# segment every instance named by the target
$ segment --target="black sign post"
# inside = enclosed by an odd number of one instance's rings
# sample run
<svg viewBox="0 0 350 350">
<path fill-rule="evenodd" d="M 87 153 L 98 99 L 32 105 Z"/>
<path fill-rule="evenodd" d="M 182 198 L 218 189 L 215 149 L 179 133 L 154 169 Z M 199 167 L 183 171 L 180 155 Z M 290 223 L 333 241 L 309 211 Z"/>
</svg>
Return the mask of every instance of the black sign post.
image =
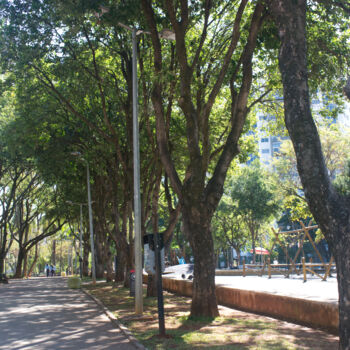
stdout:
<svg viewBox="0 0 350 350">
<path fill-rule="evenodd" d="M 159 334 L 161 337 L 165 337 L 165 329 L 164 306 L 163 294 L 162 281 L 162 277 L 161 254 L 161 250 L 164 245 L 163 241 L 162 236 L 155 232 L 154 235 L 154 243 L 155 259 L 156 273 L 157 287 L 158 309 L 159 330 Z"/>
</svg>

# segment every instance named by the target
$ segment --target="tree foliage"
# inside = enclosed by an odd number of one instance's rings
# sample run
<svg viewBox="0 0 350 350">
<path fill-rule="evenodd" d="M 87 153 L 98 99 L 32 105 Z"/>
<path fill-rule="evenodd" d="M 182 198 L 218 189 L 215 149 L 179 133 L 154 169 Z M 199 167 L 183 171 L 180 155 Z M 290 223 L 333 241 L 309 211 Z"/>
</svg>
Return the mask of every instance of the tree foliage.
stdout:
<svg viewBox="0 0 350 350">
<path fill-rule="evenodd" d="M 254 254 L 253 260 L 255 264 L 255 244 L 259 236 L 261 225 L 272 220 L 280 211 L 280 205 L 279 196 L 273 179 L 273 175 L 263 171 L 261 168 L 252 166 L 250 167 L 244 167 L 241 172 L 232 179 L 231 185 L 229 191 L 232 200 L 236 207 L 236 213 L 242 216 L 242 218 L 250 233 Z"/>
</svg>

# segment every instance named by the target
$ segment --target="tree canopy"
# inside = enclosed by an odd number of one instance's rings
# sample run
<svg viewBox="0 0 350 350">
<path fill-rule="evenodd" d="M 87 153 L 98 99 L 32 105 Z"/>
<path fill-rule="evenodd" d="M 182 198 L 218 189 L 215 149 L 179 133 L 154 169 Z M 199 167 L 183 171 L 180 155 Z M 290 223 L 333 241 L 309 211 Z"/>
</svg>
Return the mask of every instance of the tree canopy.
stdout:
<svg viewBox="0 0 350 350">
<path fill-rule="evenodd" d="M 95 1 L 45 1 L 1 0 L 0 48 L 2 72 L 1 89 L 1 128 L 5 137 L 0 152 L 7 152 L 14 158 L 19 155 L 34 168 L 33 174 L 56 194 L 58 206 L 63 208 L 67 200 L 82 203 L 86 202 L 86 164 L 72 157 L 72 152 L 79 151 L 90 165 L 97 253 L 95 257 L 102 276 L 105 263 L 110 266 L 110 243 L 115 244 L 123 275 L 133 264 L 132 249 L 133 245 L 132 80 L 132 66 L 131 33 L 124 27 L 137 28 L 137 58 L 139 70 L 139 116 L 141 156 L 142 232 L 164 230 L 169 241 L 181 215 L 180 229 L 190 245 L 195 259 L 192 315 L 216 316 L 218 312 L 215 293 L 214 246 L 212 228 L 212 220 L 225 190 L 225 180 L 229 172 L 238 173 L 231 192 L 233 201 L 251 231 L 278 211 L 265 177 L 246 168 L 240 172 L 231 166 L 233 160 L 245 162 L 252 152 L 257 110 L 273 117 L 275 130 L 285 134 L 300 127 L 300 136 L 293 139 L 299 173 L 303 170 L 302 164 L 314 162 L 299 145 L 316 146 L 317 160 L 321 157 L 321 145 L 317 140 L 317 130 L 313 123 L 293 125 L 293 113 L 286 113 L 286 128 L 282 119 L 283 104 L 287 111 L 292 94 L 285 84 L 291 73 L 284 70 L 288 62 L 283 60 L 282 53 L 291 49 L 283 34 L 286 24 L 282 23 L 276 7 L 280 1 L 210 1 L 190 2 L 186 0 L 155 2 L 149 0 L 135 1 L 108 1 L 103 6 Z M 303 14 L 297 24 L 304 31 L 295 33 L 304 46 L 301 50 L 303 73 L 309 79 L 304 83 L 305 94 L 315 100 L 321 94 L 326 102 L 326 109 L 318 114 L 333 119 L 342 107 L 342 90 L 348 78 L 345 73 L 349 66 L 350 53 L 348 7 L 338 0 L 302 1 L 292 2 Z M 308 197 L 310 189 L 305 183 L 316 183 L 312 174 L 301 181 Z M 342 165 L 329 157 L 329 170 L 336 173 Z M 64 216 L 78 218 L 78 211 L 66 206 Z M 329 178 L 326 169 L 321 166 L 314 169 L 324 179 Z M 170 30 L 175 37 L 174 41 L 166 40 L 163 34 Z M 311 116 L 309 100 L 303 113 Z M 304 136 L 304 125 L 310 125 L 309 133 Z M 316 199 L 318 195 L 315 185 L 311 191 Z M 294 17 L 289 13 L 286 19 Z"/>
</svg>

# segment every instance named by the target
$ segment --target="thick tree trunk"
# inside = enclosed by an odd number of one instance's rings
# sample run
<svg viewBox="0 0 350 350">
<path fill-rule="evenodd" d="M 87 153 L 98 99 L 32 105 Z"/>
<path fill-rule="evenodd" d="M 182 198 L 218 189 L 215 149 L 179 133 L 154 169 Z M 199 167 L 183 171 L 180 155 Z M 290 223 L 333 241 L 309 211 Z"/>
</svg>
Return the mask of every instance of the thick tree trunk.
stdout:
<svg viewBox="0 0 350 350">
<path fill-rule="evenodd" d="M 111 253 L 108 250 L 107 254 L 106 265 L 106 282 L 112 282 L 113 280 L 113 261 Z"/>
<path fill-rule="evenodd" d="M 339 332 L 341 345 L 341 349 L 346 350 L 350 350 L 350 280 L 350 238 L 349 234 L 350 230 L 350 226 L 348 223 L 348 226 L 341 229 L 342 238 L 340 243 L 336 244 L 334 251 L 336 259 L 338 287 L 339 295 Z"/>
<path fill-rule="evenodd" d="M 7 242 L 5 233 L 2 233 L 3 242 L 2 240 L 1 244 L 2 243 L 0 246 L 0 281 L 3 279 L 5 279 L 5 260 L 7 252 L 6 248 L 6 244 Z"/>
<path fill-rule="evenodd" d="M 126 272 L 124 282 L 124 287 L 129 288 L 130 286 L 130 272 L 133 268 L 134 269 L 133 259 L 131 255 L 128 255 L 127 259 L 126 268 Z"/>
<path fill-rule="evenodd" d="M 150 274 L 148 274 L 147 287 L 147 297 L 155 297 L 157 296 L 156 279 L 154 275 Z"/>
<path fill-rule="evenodd" d="M 211 218 L 206 213 L 206 209 L 204 205 L 188 204 L 183 203 L 183 219 L 185 232 L 190 241 L 194 256 L 194 268 L 193 291 L 191 309 L 191 316 L 198 316 L 215 317 L 219 315 L 215 290 L 215 271 L 214 248 L 210 224 Z M 198 208 L 202 209 L 200 212 Z"/>
<path fill-rule="evenodd" d="M 4 259 L 1 255 L 0 258 L 0 281 L 2 281 L 5 277 L 5 265 L 4 267 L 5 263 L 4 265 L 5 261 Z"/>
<path fill-rule="evenodd" d="M 23 277 L 27 278 L 28 276 L 27 272 L 28 270 L 28 252 L 25 252 L 24 258 L 23 261 L 22 278 Z"/>
<path fill-rule="evenodd" d="M 99 230 L 97 230 L 97 225 L 94 226 L 96 227 L 95 234 L 95 260 L 96 274 L 96 278 L 103 278 L 104 276 L 104 268 L 105 262 L 104 249 L 103 244 L 104 244 L 103 240 L 104 238 Z"/>
<path fill-rule="evenodd" d="M 19 251 L 17 260 L 16 269 L 14 276 L 14 278 L 22 278 L 22 271 L 23 263 L 25 259 L 25 255 L 26 255 L 24 250 L 22 249 L 24 248 L 20 248 Z"/>
<path fill-rule="evenodd" d="M 350 240 L 350 206 L 349 199 L 341 196 L 335 190 L 331 183 L 323 157 L 319 135 L 311 114 L 307 72 L 306 49 L 306 0 L 291 1 L 271 0 L 267 3 L 277 24 L 281 41 L 279 61 L 284 90 L 285 118 L 286 125 L 293 144 L 297 159 L 298 170 L 310 209 L 326 238 L 336 261 L 339 296 L 339 324 L 340 348 L 344 350 L 350 350 Z"/>
<path fill-rule="evenodd" d="M 117 265 L 115 273 L 115 282 L 124 282 L 124 285 L 129 279 L 129 269 L 128 264 L 129 256 L 132 256 L 131 246 L 132 245 L 128 244 L 127 237 L 128 210 L 128 209 L 128 205 L 126 202 L 122 207 L 121 214 L 122 214 L 120 218 L 116 204 L 114 208 L 115 222 L 114 234 L 112 237 L 116 246 L 117 252 Z M 121 222 L 121 229 L 120 226 L 120 220 Z"/>
<path fill-rule="evenodd" d="M 120 250 L 118 250 L 117 257 L 117 264 L 115 274 L 115 282 L 123 282 L 125 277 L 126 259 L 125 254 Z"/>
</svg>

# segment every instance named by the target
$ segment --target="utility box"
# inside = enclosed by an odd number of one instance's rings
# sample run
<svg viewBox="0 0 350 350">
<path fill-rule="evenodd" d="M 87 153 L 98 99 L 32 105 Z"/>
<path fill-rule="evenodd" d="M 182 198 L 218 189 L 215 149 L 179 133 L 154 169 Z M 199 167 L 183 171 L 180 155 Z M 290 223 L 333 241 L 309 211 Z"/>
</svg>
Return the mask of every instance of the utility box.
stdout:
<svg viewBox="0 0 350 350">
<path fill-rule="evenodd" d="M 145 270 L 148 274 L 152 274 L 153 276 L 156 272 L 155 259 L 155 251 L 154 236 L 153 234 L 149 234 L 144 236 L 144 260 Z M 165 268 L 164 249 L 164 245 L 163 236 L 162 234 L 158 234 L 159 246 L 160 250 L 161 270 L 162 274 L 163 273 Z"/>
</svg>

